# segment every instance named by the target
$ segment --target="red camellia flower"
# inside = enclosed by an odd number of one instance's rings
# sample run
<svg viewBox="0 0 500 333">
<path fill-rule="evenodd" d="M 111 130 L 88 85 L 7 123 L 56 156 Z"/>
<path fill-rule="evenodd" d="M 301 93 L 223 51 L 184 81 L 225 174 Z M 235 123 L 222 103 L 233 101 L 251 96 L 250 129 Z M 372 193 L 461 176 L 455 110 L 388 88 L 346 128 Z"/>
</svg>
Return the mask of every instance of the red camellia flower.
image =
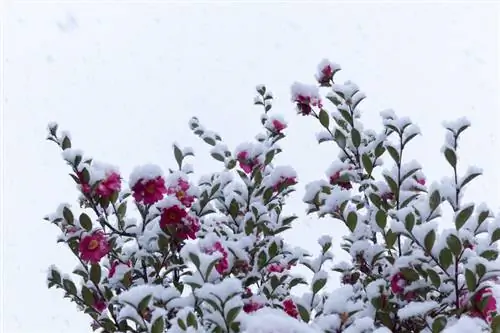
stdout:
<svg viewBox="0 0 500 333">
<path fill-rule="evenodd" d="M 145 181 L 141 179 L 132 187 L 133 195 L 134 199 L 138 202 L 142 202 L 148 205 L 154 204 L 162 199 L 167 190 L 165 186 L 165 181 L 160 175 L 154 179 L 152 179 Z"/>
<path fill-rule="evenodd" d="M 91 186 L 84 180 L 83 172 L 77 172 L 77 175 L 80 182 L 81 191 L 85 194 L 90 194 L 91 190 Z"/>
<path fill-rule="evenodd" d="M 104 233 L 100 230 L 95 232 L 90 235 L 86 236 L 80 241 L 79 248 L 80 256 L 82 260 L 86 262 L 97 263 L 101 260 L 100 259 L 107 255 L 110 249 L 109 244 Z"/>
<path fill-rule="evenodd" d="M 119 174 L 115 172 L 112 172 L 109 176 L 100 182 L 96 189 L 96 193 L 102 197 L 107 198 L 108 198 L 115 192 L 120 191 L 121 187 L 121 179 Z"/>
<path fill-rule="evenodd" d="M 97 296 L 93 296 L 95 297 L 94 305 L 93 303 L 93 308 L 100 313 L 104 311 L 106 309 L 107 305 L 105 301 Z"/>
<path fill-rule="evenodd" d="M 314 106 L 319 108 L 323 107 L 320 99 L 309 96 L 306 96 L 300 94 L 296 96 L 295 102 L 300 114 L 305 115 L 303 116 L 311 114 L 312 110 L 312 106 Z"/>
<path fill-rule="evenodd" d="M 382 194 L 381 197 L 384 200 L 394 200 L 394 194 L 391 192 L 386 192 Z"/>
<path fill-rule="evenodd" d="M 287 177 L 285 178 L 281 178 L 279 182 L 278 182 L 273 186 L 273 190 L 276 192 L 282 187 L 286 187 L 291 186 L 296 184 L 297 182 L 295 177 Z"/>
<path fill-rule="evenodd" d="M 200 226 L 199 221 L 196 217 L 189 215 L 188 215 L 183 219 L 183 223 L 177 226 L 176 235 L 178 239 L 184 240 L 189 238 L 192 239 L 196 239 L 196 233 L 200 230 Z"/>
<path fill-rule="evenodd" d="M 208 254 L 213 254 L 211 253 L 217 252 L 221 253 L 224 257 L 220 259 L 215 266 L 216 269 L 218 273 L 222 275 L 223 274 L 227 271 L 229 266 L 227 256 L 228 258 L 228 254 L 220 242 L 216 242 L 213 247 L 213 248 L 207 251 Z"/>
<path fill-rule="evenodd" d="M 340 178 L 340 171 L 339 171 L 335 173 L 330 177 L 330 184 L 335 185 L 337 185 L 344 189 L 348 190 L 352 188 L 352 184 L 348 181 L 341 181 Z"/>
<path fill-rule="evenodd" d="M 401 272 L 400 272 L 396 274 L 391 278 L 391 282 L 390 285 L 391 289 L 394 294 L 399 294 L 403 292 L 407 282 L 406 281 L 406 280 Z"/>
<path fill-rule="evenodd" d="M 275 131 L 279 133 L 287 127 L 287 125 L 276 119 L 275 119 L 273 120 L 272 121 L 272 126 L 274 130 Z"/>
<path fill-rule="evenodd" d="M 249 302 L 244 304 L 243 309 L 244 312 L 246 313 L 250 313 L 254 312 L 263 307 L 263 304 L 258 303 L 253 301 L 249 301 Z"/>
<path fill-rule="evenodd" d="M 426 180 L 423 178 L 419 178 L 418 180 L 417 178 L 417 183 L 418 183 L 423 186 L 426 184 Z"/>
<path fill-rule="evenodd" d="M 168 188 L 167 190 L 167 194 L 175 194 L 175 195 L 180 202 L 186 207 L 190 208 L 193 202 L 194 202 L 195 198 L 194 196 L 187 195 L 187 191 L 188 191 L 190 187 L 189 183 L 185 180 L 180 178 L 178 181 L 177 186 L 173 186 Z"/>
<path fill-rule="evenodd" d="M 482 318 L 489 323 L 491 323 L 493 313 L 496 311 L 496 300 L 493 296 L 490 288 L 484 288 L 476 293 L 473 298 L 474 308 L 471 312 L 471 316 L 481 317 Z M 485 304 L 483 309 L 480 309 L 479 304 L 481 304 L 486 299 Z"/>
<path fill-rule="evenodd" d="M 327 65 L 323 67 L 320 71 L 320 75 L 317 76 L 318 82 L 321 86 L 330 86 L 330 81 L 332 80 L 333 76 L 334 73 L 332 68 L 331 65 L 327 64 Z"/>
<path fill-rule="evenodd" d="M 111 264 L 110 270 L 109 268 L 108 278 L 109 278 L 113 277 L 116 272 L 116 269 L 118 265 L 123 264 L 120 261 L 116 260 Z M 131 267 L 131 262 L 129 261 L 125 264 L 129 267 Z"/>
<path fill-rule="evenodd" d="M 286 268 L 285 266 L 278 263 L 273 263 L 268 266 L 267 269 L 269 273 L 279 273 L 283 272 Z"/>
<path fill-rule="evenodd" d="M 181 223 L 183 218 L 187 217 L 187 212 L 182 208 L 177 205 L 175 205 L 168 208 L 164 209 L 161 215 L 160 224 L 161 228 L 165 228 L 168 225 L 180 224 Z"/>
<path fill-rule="evenodd" d="M 249 155 L 247 151 L 243 151 L 237 154 L 237 159 L 241 168 L 242 168 L 245 173 L 251 173 L 254 168 L 258 165 L 258 161 L 256 158 L 252 159 L 250 159 L 248 155 Z"/>
<path fill-rule="evenodd" d="M 288 299 L 283 302 L 284 311 L 291 317 L 297 318 L 299 314 L 297 308 L 295 304 L 292 299 Z"/>
</svg>

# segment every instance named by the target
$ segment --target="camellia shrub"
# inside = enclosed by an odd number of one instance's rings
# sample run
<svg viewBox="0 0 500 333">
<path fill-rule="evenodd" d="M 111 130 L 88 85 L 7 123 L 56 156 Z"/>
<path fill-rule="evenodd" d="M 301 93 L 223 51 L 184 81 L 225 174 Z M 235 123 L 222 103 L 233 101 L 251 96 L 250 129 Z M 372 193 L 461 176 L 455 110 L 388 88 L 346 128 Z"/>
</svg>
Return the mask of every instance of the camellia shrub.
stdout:
<svg viewBox="0 0 500 333">
<path fill-rule="evenodd" d="M 69 134 L 59 132 L 57 124 L 50 124 L 48 139 L 59 146 L 80 194 L 79 206 L 62 205 L 46 219 L 61 230 L 58 241 L 66 245 L 79 262 L 70 276 L 53 266 L 48 270 L 48 286 L 63 290 L 65 296 L 92 318 L 92 328 L 101 332 L 217 332 L 275 333 L 450 332 L 499 332 L 500 323 L 494 291 L 500 268 L 496 243 L 500 238 L 500 222 L 484 204 L 462 203 L 464 189 L 482 170 L 470 166 L 464 174 L 459 174 L 457 153 L 459 137 L 470 125 L 466 118 L 445 124 L 446 138 L 442 151 L 450 167 L 451 176 L 429 185 L 418 162 L 409 159 L 403 152 L 420 131 L 408 118 L 400 118 L 392 111 L 382 111 L 383 130 L 379 133 L 362 127 L 359 106 L 365 96 L 353 82 L 335 83 L 335 76 L 341 66 L 325 60 L 318 65 L 317 85 L 293 84 L 291 94 L 299 114 L 317 120 L 322 131 L 316 135 L 319 143 L 332 142 L 339 154 L 326 171 L 326 176 L 306 185 L 304 199 L 308 213 L 343 221 L 349 231 L 341 244 L 332 244 L 332 237 L 325 235 L 319 239 L 317 256 L 286 243 L 281 234 L 292 227 L 296 216 L 285 214 L 286 198 L 299 186 L 297 174 L 291 166 L 274 165 L 275 157 L 282 152 L 278 143 L 286 137 L 287 123 L 272 110 L 273 96 L 265 86 L 258 86 L 254 103 L 262 108 L 262 133 L 230 150 L 219 135 L 205 128 L 196 117 L 189 122 L 190 129 L 210 146 L 210 155 L 221 163 L 221 170 L 194 181 L 192 168 L 185 160 L 194 154 L 191 149 L 173 145 L 173 152 L 178 165 L 166 172 L 156 165 L 143 165 L 135 168 L 126 181 L 116 168 L 90 159 L 73 147 Z M 453 210 L 451 229 L 438 228 L 445 204 Z M 352 259 L 348 262 L 333 261 L 332 248 L 345 250 Z M 340 288 L 328 290 L 327 280 L 340 276 Z M 310 279 L 297 275 L 297 267 L 303 266 L 312 272 Z M 308 291 L 301 295 L 293 291 L 300 285 Z"/>
</svg>

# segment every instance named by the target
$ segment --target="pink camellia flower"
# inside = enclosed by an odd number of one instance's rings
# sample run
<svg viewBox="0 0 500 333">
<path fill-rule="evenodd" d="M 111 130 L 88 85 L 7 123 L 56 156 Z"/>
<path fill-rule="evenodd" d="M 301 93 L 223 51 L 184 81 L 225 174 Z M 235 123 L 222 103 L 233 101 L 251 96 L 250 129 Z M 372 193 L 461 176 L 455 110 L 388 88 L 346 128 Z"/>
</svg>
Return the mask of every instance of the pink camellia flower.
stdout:
<svg viewBox="0 0 500 333">
<path fill-rule="evenodd" d="M 120 264 L 125 265 L 116 259 L 111 265 L 110 270 L 109 268 L 108 278 L 109 278 L 113 277 L 116 272 L 116 269 Z M 129 261 L 125 264 L 129 267 L 131 267 L 131 261 Z"/>
<path fill-rule="evenodd" d="M 167 190 L 165 186 L 165 180 L 160 176 L 156 177 L 156 178 L 145 181 L 141 179 L 134 184 L 132 188 L 133 194 L 134 199 L 138 202 L 142 202 L 148 205 L 154 204 L 162 199 Z"/>
<path fill-rule="evenodd" d="M 272 125 L 272 126 L 275 132 L 279 133 L 287 127 L 287 125 L 276 119 L 275 119 L 271 121 Z"/>
<path fill-rule="evenodd" d="M 248 174 L 251 173 L 254 168 L 258 165 L 258 161 L 257 158 L 251 159 L 247 151 L 243 151 L 237 154 L 237 159 L 241 168 L 242 168 L 244 172 Z"/>
<path fill-rule="evenodd" d="M 281 263 L 272 263 L 274 264 L 270 264 L 267 268 L 267 271 L 270 273 L 282 273 L 286 268 L 285 266 L 280 264 Z"/>
<path fill-rule="evenodd" d="M 221 253 L 224 256 L 216 263 L 215 267 L 218 273 L 222 275 L 223 274 L 227 271 L 229 266 L 228 261 L 228 254 L 220 242 L 216 242 L 213 246 L 213 248 L 208 250 L 207 253 L 210 254 L 217 252 Z"/>
<path fill-rule="evenodd" d="M 391 289 L 394 294 L 399 294 L 403 292 L 407 282 L 402 273 L 400 272 L 396 274 L 391 278 L 391 280 L 390 285 Z"/>
<path fill-rule="evenodd" d="M 180 202 L 186 207 L 190 208 L 195 199 L 195 197 L 190 195 L 187 195 L 187 191 L 188 191 L 190 187 L 189 183 L 185 180 L 181 178 L 178 181 L 177 186 L 174 186 L 167 188 L 167 194 L 175 194 L 175 195 Z"/>
<path fill-rule="evenodd" d="M 249 302 L 244 304 L 243 309 L 244 312 L 247 313 L 251 313 L 256 311 L 263 307 L 263 304 L 258 303 L 253 301 L 249 301 Z"/>
<path fill-rule="evenodd" d="M 115 192 L 120 191 L 121 187 L 121 178 L 119 174 L 113 171 L 110 175 L 100 182 L 96 189 L 96 193 L 102 197 L 107 198 L 108 198 Z"/>
<path fill-rule="evenodd" d="M 330 184 L 335 185 L 337 185 L 344 189 L 348 190 L 352 188 L 352 184 L 348 181 L 342 181 L 340 175 L 340 171 L 339 171 L 330 176 Z"/>
<path fill-rule="evenodd" d="M 105 256 L 107 255 L 110 250 L 109 244 L 105 235 L 102 230 L 100 230 L 86 236 L 80 241 L 79 248 L 80 256 L 82 260 L 86 262 L 97 263 Z"/>
<path fill-rule="evenodd" d="M 299 314 L 297 308 L 295 304 L 292 299 L 288 299 L 283 302 L 284 311 L 291 317 L 297 318 Z"/>
<path fill-rule="evenodd" d="M 492 292 L 490 288 L 484 288 L 476 293 L 473 298 L 474 308 L 471 312 L 471 316 L 480 317 L 489 323 L 491 323 L 493 313 L 496 311 L 496 300 L 493 296 Z M 486 301 L 483 309 L 480 309 L 479 306 L 486 298 Z"/>
</svg>

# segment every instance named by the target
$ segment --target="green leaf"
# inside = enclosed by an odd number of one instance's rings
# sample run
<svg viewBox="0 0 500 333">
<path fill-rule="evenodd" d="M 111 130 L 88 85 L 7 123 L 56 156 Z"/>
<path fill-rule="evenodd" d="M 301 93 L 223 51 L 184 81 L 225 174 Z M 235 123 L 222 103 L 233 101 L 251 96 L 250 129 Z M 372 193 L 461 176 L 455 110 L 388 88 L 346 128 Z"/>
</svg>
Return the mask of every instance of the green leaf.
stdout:
<svg viewBox="0 0 500 333">
<path fill-rule="evenodd" d="M 403 268 L 402 267 L 401 272 L 406 280 L 410 282 L 416 281 L 419 280 L 420 277 L 418 273 L 414 269 L 408 268 Z"/>
<path fill-rule="evenodd" d="M 229 310 L 227 315 L 226 320 L 229 323 L 235 322 L 234 321 L 240 312 L 242 308 L 243 307 L 240 306 L 233 308 Z"/>
<path fill-rule="evenodd" d="M 274 190 L 273 192 L 273 188 L 269 187 L 271 188 L 267 188 L 264 192 L 263 197 L 265 203 L 267 204 L 270 200 L 272 197 Z"/>
<path fill-rule="evenodd" d="M 100 284 L 99 283 L 101 279 L 101 266 L 98 264 L 92 264 L 90 270 L 90 280 L 96 284 Z"/>
<path fill-rule="evenodd" d="M 327 112 L 323 109 L 321 109 L 319 113 L 319 120 L 322 126 L 328 129 L 329 127 L 329 116 Z"/>
<path fill-rule="evenodd" d="M 453 260 L 453 256 L 451 251 L 447 248 L 445 248 L 441 250 L 439 256 L 439 262 L 444 269 L 447 269 L 451 264 Z"/>
<path fill-rule="evenodd" d="M 91 231 L 92 229 L 92 222 L 90 218 L 87 214 L 83 213 L 82 213 L 79 218 L 79 220 L 81 227 L 85 229 L 87 231 Z"/>
<path fill-rule="evenodd" d="M 179 171 L 182 167 L 182 162 L 184 157 L 181 150 L 175 145 L 173 145 L 174 155 L 174 156 L 179 168 Z"/>
<path fill-rule="evenodd" d="M 397 163 L 399 163 L 400 162 L 400 158 L 399 154 L 395 148 L 391 146 L 387 146 L 386 148 L 393 160 Z"/>
<path fill-rule="evenodd" d="M 269 247 L 269 255 L 271 258 L 275 257 L 278 253 L 278 246 L 276 242 L 272 242 L 270 246 Z"/>
<path fill-rule="evenodd" d="M 385 238 L 387 247 L 390 248 L 392 248 L 394 245 L 397 239 L 397 234 L 395 233 L 391 230 L 390 229 L 387 233 Z"/>
<path fill-rule="evenodd" d="M 405 228 L 410 232 L 411 232 L 415 224 L 415 217 L 413 213 L 409 213 L 405 218 Z"/>
<path fill-rule="evenodd" d="M 191 312 L 189 312 L 186 319 L 187 325 L 196 328 L 198 328 L 198 324 L 195 315 Z"/>
<path fill-rule="evenodd" d="M 64 207 L 63 210 L 63 216 L 67 223 L 72 225 L 74 221 L 74 217 L 72 212 L 71 211 L 68 207 Z"/>
<path fill-rule="evenodd" d="M 207 143 L 212 146 L 215 146 L 216 142 L 213 138 L 206 136 L 208 137 L 204 137 L 203 140 Z"/>
<path fill-rule="evenodd" d="M 156 319 L 151 328 L 151 333 L 163 333 L 165 328 L 164 326 L 165 326 L 164 318 L 161 316 Z"/>
<path fill-rule="evenodd" d="M 267 254 L 263 251 L 261 251 L 258 256 L 258 265 L 259 269 L 263 268 L 266 264 L 268 259 L 267 258 Z"/>
<path fill-rule="evenodd" d="M 239 212 L 239 206 L 236 200 L 234 199 L 233 199 L 230 204 L 229 208 L 229 212 L 230 216 L 234 219 L 236 218 Z"/>
<path fill-rule="evenodd" d="M 464 224 L 465 224 L 472 214 L 474 209 L 474 205 L 473 204 L 463 209 L 456 215 L 455 220 L 455 225 L 457 230 L 460 230 Z"/>
<path fill-rule="evenodd" d="M 486 266 L 480 263 L 476 265 L 476 272 L 480 280 L 483 276 L 484 276 L 486 272 Z"/>
<path fill-rule="evenodd" d="M 151 299 L 152 299 L 152 295 L 147 295 L 140 301 L 137 308 L 138 312 L 142 313 L 143 311 L 147 309 Z"/>
<path fill-rule="evenodd" d="M 498 229 L 495 229 L 491 235 L 491 244 L 499 240 L 500 238 L 500 228 L 496 228 Z"/>
<path fill-rule="evenodd" d="M 193 253 L 189 253 L 189 257 L 191 261 L 192 261 L 195 266 L 195 267 L 199 268 L 200 266 L 200 261 L 199 257 L 195 254 Z"/>
<path fill-rule="evenodd" d="M 441 284 L 441 280 L 439 274 L 437 273 L 432 269 L 429 269 L 425 272 L 427 272 L 428 277 L 433 285 L 436 287 L 439 287 Z"/>
<path fill-rule="evenodd" d="M 477 177 L 481 175 L 481 173 L 473 173 L 469 175 L 464 179 L 463 179 L 460 185 L 460 188 L 462 188 L 470 182 Z"/>
<path fill-rule="evenodd" d="M 456 154 L 455 153 L 452 149 L 448 148 L 446 148 L 444 154 L 446 159 L 450 165 L 454 168 L 456 168 L 457 160 Z"/>
<path fill-rule="evenodd" d="M 500 333 L 500 316 L 498 315 L 494 317 L 491 323 L 491 325 L 492 333 Z"/>
<path fill-rule="evenodd" d="M 316 294 L 326 285 L 327 279 L 317 279 L 314 283 L 312 287 L 312 290 L 313 294 Z"/>
<path fill-rule="evenodd" d="M 366 171 L 368 175 L 372 175 L 371 174 L 373 170 L 373 164 L 369 156 L 366 153 L 362 155 L 362 160 L 363 166 Z"/>
<path fill-rule="evenodd" d="M 361 142 L 361 137 L 360 133 L 356 128 L 352 128 L 351 135 L 351 139 L 353 143 L 354 147 L 358 148 L 360 146 Z"/>
<path fill-rule="evenodd" d="M 64 279 L 63 282 L 63 286 L 64 288 L 68 293 L 72 295 L 76 295 L 77 294 L 77 290 L 75 285 L 74 282 L 68 279 Z"/>
<path fill-rule="evenodd" d="M 470 292 L 472 292 L 476 289 L 477 283 L 477 282 L 475 274 L 471 270 L 467 269 L 465 271 L 465 276 L 467 287 Z"/>
<path fill-rule="evenodd" d="M 432 324 L 432 333 L 439 333 L 443 331 L 447 324 L 447 318 L 444 316 L 439 316 L 441 317 L 437 317 Z"/>
<path fill-rule="evenodd" d="M 84 285 L 82 285 L 82 289 L 81 291 L 83 299 L 84 300 L 86 305 L 91 306 L 95 303 L 93 292 L 88 288 Z"/>
<path fill-rule="evenodd" d="M 275 155 L 275 150 L 272 150 L 270 151 L 266 154 L 265 159 L 264 165 L 267 165 L 271 163 Z"/>
<path fill-rule="evenodd" d="M 391 190 L 391 192 L 395 194 L 399 192 L 398 190 L 398 186 L 396 182 L 390 176 L 386 175 L 384 175 L 384 177 L 388 185 Z"/>
<path fill-rule="evenodd" d="M 384 153 L 386 149 L 384 148 L 383 143 L 384 142 L 380 142 L 376 147 L 374 152 L 376 157 L 378 158 L 379 157 Z"/>
<path fill-rule="evenodd" d="M 462 250 L 462 246 L 461 241 L 458 237 L 452 234 L 447 237 L 447 244 L 452 253 L 457 257 L 461 254 Z"/>
<path fill-rule="evenodd" d="M 310 319 L 310 315 L 309 312 L 306 308 L 299 304 L 296 304 L 299 314 L 302 320 L 306 323 L 308 323 Z"/>
<path fill-rule="evenodd" d="M 336 129 L 334 135 L 334 139 L 340 148 L 343 149 L 346 147 L 346 138 L 344 134 L 338 129 Z"/>
<path fill-rule="evenodd" d="M 433 211 L 441 204 L 441 196 L 438 190 L 437 190 L 433 192 L 429 198 L 429 206 L 432 212 Z"/>
<path fill-rule="evenodd" d="M 387 214 L 382 210 L 378 210 L 375 215 L 375 219 L 377 224 L 382 230 L 386 227 L 387 223 Z"/>
<path fill-rule="evenodd" d="M 61 282 L 61 276 L 59 272 L 55 270 L 52 270 L 51 273 L 51 277 L 54 282 L 58 284 L 62 283 Z"/>
<path fill-rule="evenodd" d="M 346 222 L 346 224 L 352 233 L 355 229 L 357 224 L 357 220 L 358 218 L 356 213 L 354 212 L 350 212 L 347 217 Z"/>
<path fill-rule="evenodd" d="M 484 211 L 483 211 L 479 214 L 478 219 L 478 223 L 479 225 L 483 223 L 490 215 L 490 211 L 489 209 Z"/>
<path fill-rule="evenodd" d="M 64 150 L 70 148 L 71 148 L 71 142 L 69 138 L 67 137 L 66 136 L 63 140 L 62 145 L 62 149 Z"/>
<path fill-rule="evenodd" d="M 211 155 L 214 159 L 220 161 L 220 162 L 224 162 L 225 160 L 224 156 L 220 154 L 213 152 L 212 151 Z"/>
<path fill-rule="evenodd" d="M 480 256 L 490 261 L 493 261 L 497 259 L 498 257 L 498 251 L 494 250 L 486 250 L 480 254 Z"/>
</svg>

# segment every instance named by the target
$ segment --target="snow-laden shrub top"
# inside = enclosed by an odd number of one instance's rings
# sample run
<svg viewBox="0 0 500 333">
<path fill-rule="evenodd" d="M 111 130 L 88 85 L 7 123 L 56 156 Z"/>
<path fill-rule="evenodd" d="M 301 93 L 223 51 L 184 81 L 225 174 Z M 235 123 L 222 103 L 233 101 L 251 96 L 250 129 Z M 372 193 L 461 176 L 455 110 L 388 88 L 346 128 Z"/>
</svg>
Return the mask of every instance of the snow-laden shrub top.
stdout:
<svg viewBox="0 0 500 333">
<path fill-rule="evenodd" d="M 500 220 L 483 204 L 463 203 L 464 187 L 482 173 L 478 167 L 468 167 L 466 174 L 459 174 L 457 151 L 460 136 L 470 125 L 466 118 L 444 124 L 447 136 L 441 151 L 451 168 L 451 176 L 431 183 L 426 178 L 419 163 L 408 158 L 404 150 L 419 133 L 419 128 L 406 117 L 400 118 L 392 111 L 381 112 L 383 130 L 379 133 L 362 127 L 359 106 L 365 96 L 353 82 L 336 83 L 334 79 L 341 66 L 323 59 L 316 74 L 317 85 L 294 83 L 290 94 L 298 113 L 316 120 L 322 129 L 316 136 L 319 143 L 334 141 L 340 154 L 317 180 L 305 185 L 304 200 L 308 213 L 341 221 L 350 230 L 341 244 L 333 244 L 330 235 L 322 236 L 318 241 L 320 255 L 313 256 L 286 243 L 280 234 L 292 227 L 296 216 L 283 213 L 287 197 L 299 186 L 299 177 L 291 166 L 275 165 L 274 158 L 282 152 L 279 144 L 289 129 L 284 117 L 272 113 L 272 95 L 265 86 L 258 86 L 254 103 L 264 109 L 261 117 L 262 133 L 230 150 L 218 134 L 205 128 L 196 117 L 189 122 L 190 129 L 210 146 L 210 155 L 221 163 L 221 170 L 194 180 L 192 167 L 184 161 L 193 155 L 192 149 L 173 144 L 177 166 L 165 172 L 157 165 L 137 166 L 126 180 L 118 168 L 89 159 L 79 150 L 73 148 L 69 133 L 59 132 L 57 124 L 50 124 L 48 139 L 59 146 L 80 194 L 79 206 L 64 204 L 46 218 L 61 230 L 58 241 L 66 245 L 80 263 L 69 276 L 53 266 L 48 271 L 48 286 L 62 289 L 65 296 L 92 318 L 92 329 L 104 332 L 212 332 L 269 333 L 458 332 L 499 332 L 500 326 L 496 298 L 493 294 L 499 271 L 497 242 L 500 238 Z M 454 228 L 438 231 L 442 206 L 448 204 L 452 207 Z M 332 268 L 341 274 L 341 286 L 334 291 L 326 288 Z M 339 247 L 351 255 L 350 262 L 333 261 L 332 249 Z M 309 281 L 294 273 L 294 266 L 306 266 L 313 274 Z M 297 296 L 293 289 L 300 284 L 308 286 L 308 292 Z"/>
</svg>

